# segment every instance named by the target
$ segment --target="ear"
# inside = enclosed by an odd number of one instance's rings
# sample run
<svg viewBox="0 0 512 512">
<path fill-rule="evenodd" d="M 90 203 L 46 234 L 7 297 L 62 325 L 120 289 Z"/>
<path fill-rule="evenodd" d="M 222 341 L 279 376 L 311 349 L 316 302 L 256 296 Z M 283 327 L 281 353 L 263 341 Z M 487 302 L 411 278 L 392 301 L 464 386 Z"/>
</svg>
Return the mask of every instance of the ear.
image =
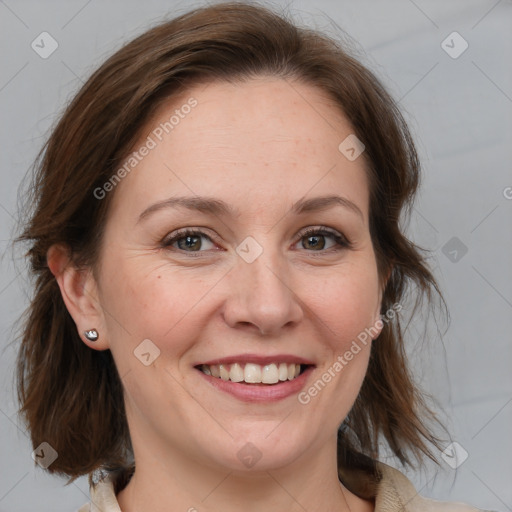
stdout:
<svg viewBox="0 0 512 512">
<path fill-rule="evenodd" d="M 47 263 L 59 286 L 62 297 L 68 311 L 74 320 L 80 337 L 86 345 L 93 349 L 100 350 L 105 350 L 109 348 L 107 340 L 103 310 L 99 300 L 97 284 L 91 269 L 79 269 L 72 263 L 68 247 L 61 244 L 54 244 L 47 252 Z M 90 341 L 85 337 L 84 330 L 96 329 L 99 334 L 98 340 L 94 342 Z"/>
</svg>

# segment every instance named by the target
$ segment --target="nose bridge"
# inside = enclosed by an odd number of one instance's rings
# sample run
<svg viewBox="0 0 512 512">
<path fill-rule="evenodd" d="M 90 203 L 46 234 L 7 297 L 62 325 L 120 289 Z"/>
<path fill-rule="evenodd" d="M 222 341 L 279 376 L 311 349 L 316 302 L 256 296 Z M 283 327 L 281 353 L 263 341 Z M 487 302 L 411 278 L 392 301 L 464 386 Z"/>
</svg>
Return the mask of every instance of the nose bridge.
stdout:
<svg viewBox="0 0 512 512">
<path fill-rule="evenodd" d="M 248 287 L 249 296 L 255 300 L 267 297 L 267 300 L 277 300 L 286 298 L 289 295 L 290 291 L 287 285 L 287 279 L 286 264 L 283 264 L 276 250 L 267 248 L 263 253 L 250 263 L 244 260 L 238 262 L 241 277 L 246 283 Z"/>
<path fill-rule="evenodd" d="M 247 237 L 237 248 L 238 257 L 232 272 L 232 280 L 225 312 L 226 321 L 233 327 L 238 323 L 253 324 L 262 332 L 267 333 L 273 332 L 290 323 L 297 322 L 303 317 L 300 305 L 290 283 L 290 274 L 288 266 L 278 247 L 271 246 L 269 237 L 262 243 L 257 242 L 253 237 Z"/>
</svg>

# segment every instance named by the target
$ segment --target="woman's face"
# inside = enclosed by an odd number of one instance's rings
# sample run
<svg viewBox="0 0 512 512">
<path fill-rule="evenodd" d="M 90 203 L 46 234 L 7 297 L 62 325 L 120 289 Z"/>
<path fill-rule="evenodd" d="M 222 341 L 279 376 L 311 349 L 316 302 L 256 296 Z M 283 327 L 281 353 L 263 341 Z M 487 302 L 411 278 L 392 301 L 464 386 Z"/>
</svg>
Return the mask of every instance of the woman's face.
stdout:
<svg viewBox="0 0 512 512">
<path fill-rule="evenodd" d="M 124 387 L 126 408 L 135 455 L 173 466 L 179 457 L 213 467 L 235 470 L 279 468 L 296 461 L 306 461 L 335 445 L 337 429 L 353 405 L 366 372 L 371 341 L 361 342 L 361 333 L 374 325 L 380 314 L 379 278 L 368 223 L 369 193 L 363 158 L 348 159 L 338 146 L 354 131 L 337 107 L 313 86 L 263 76 L 241 84 L 213 83 L 194 87 L 161 109 L 133 149 L 139 155 L 125 166 L 125 177 L 116 186 L 103 241 L 97 287 L 100 310 L 99 335 L 110 347 Z M 301 374 L 295 378 L 295 365 L 300 365 Z"/>
</svg>

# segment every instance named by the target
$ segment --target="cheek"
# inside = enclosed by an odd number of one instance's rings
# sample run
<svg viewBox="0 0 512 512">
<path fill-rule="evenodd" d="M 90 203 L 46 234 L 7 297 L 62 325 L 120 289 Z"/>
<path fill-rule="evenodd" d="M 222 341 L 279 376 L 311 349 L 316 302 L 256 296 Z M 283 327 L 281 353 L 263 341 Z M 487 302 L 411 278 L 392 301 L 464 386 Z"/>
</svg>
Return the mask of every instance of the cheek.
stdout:
<svg viewBox="0 0 512 512">
<path fill-rule="evenodd" d="M 328 328 L 327 333 L 332 347 L 341 350 L 367 328 L 373 325 L 376 319 L 374 314 L 379 308 L 379 292 L 377 271 L 374 265 L 349 265 L 338 272 L 334 272 L 330 278 L 318 283 L 314 296 L 308 301 L 312 306 L 313 312 L 322 322 Z"/>
<path fill-rule="evenodd" d="M 197 335 L 193 332 L 201 328 L 197 318 L 197 307 L 207 292 L 214 287 L 216 280 L 213 276 L 199 278 L 183 270 L 179 271 L 159 262 L 154 265 L 142 257 L 138 262 L 135 258 L 126 260 L 111 258 L 104 266 L 105 284 L 102 288 L 102 304 L 104 308 L 113 350 L 119 345 L 118 352 L 122 351 L 131 353 L 144 339 L 149 339 L 163 352 L 172 351 L 173 355 L 177 355 L 186 349 L 186 341 Z M 128 337 L 131 350 L 127 351 Z"/>
<path fill-rule="evenodd" d="M 148 266 L 130 264 L 118 265 L 117 276 L 108 283 L 104 296 L 111 350 L 129 402 L 127 406 L 133 411 L 133 407 L 147 417 L 160 413 L 162 408 L 169 407 L 175 411 L 175 415 L 182 414 L 178 404 L 188 403 L 190 397 L 183 394 L 179 365 L 181 358 L 200 337 L 204 327 L 204 320 L 201 316 L 201 310 L 197 305 L 208 290 L 208 283 L 175 275 L 164 268 L 156 268 L 148 272 Z"/>
<path fill-rule="evenodd" d="M 315 380 L 299 397 L 300 402 L 306 404 L 311 403 L 320 410 L 332 411 L 327 420 L 335 428 L 343 421 L 356 399 L 366 374 L 371 349 L 372 339 L 370 329 L 375 321 L 374 315 L 379 299 L 377 274 L 371 266 L 359 267 L 354 266 L 320 286 L 315 298 L 314 313 L 318 318 L 316 325 L 322 329 L 321 336 L 325 351 L 324 360 Z"/>
</svg>

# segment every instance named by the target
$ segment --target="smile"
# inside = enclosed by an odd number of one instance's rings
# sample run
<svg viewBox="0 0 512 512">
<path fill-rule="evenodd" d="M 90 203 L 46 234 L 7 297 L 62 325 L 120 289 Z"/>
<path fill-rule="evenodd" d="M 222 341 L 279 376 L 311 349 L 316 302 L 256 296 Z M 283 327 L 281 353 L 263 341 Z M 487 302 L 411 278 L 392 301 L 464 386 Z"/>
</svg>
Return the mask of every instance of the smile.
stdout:
<svg viewBox="0 0 512 512">
<path fill-rule="evenodd" d="M 235 363 L 229 364 L 214 364 L 210 365 L 204 364 L 198 368 L 206 375 L 227 381 L 238 383 L 275 385 L 280 382 L 291 381 L 298 377 L 307 365 L 303 365 L 294 363 L 273 363 L 262 365 L 251 363 Z"/>
</svg>

